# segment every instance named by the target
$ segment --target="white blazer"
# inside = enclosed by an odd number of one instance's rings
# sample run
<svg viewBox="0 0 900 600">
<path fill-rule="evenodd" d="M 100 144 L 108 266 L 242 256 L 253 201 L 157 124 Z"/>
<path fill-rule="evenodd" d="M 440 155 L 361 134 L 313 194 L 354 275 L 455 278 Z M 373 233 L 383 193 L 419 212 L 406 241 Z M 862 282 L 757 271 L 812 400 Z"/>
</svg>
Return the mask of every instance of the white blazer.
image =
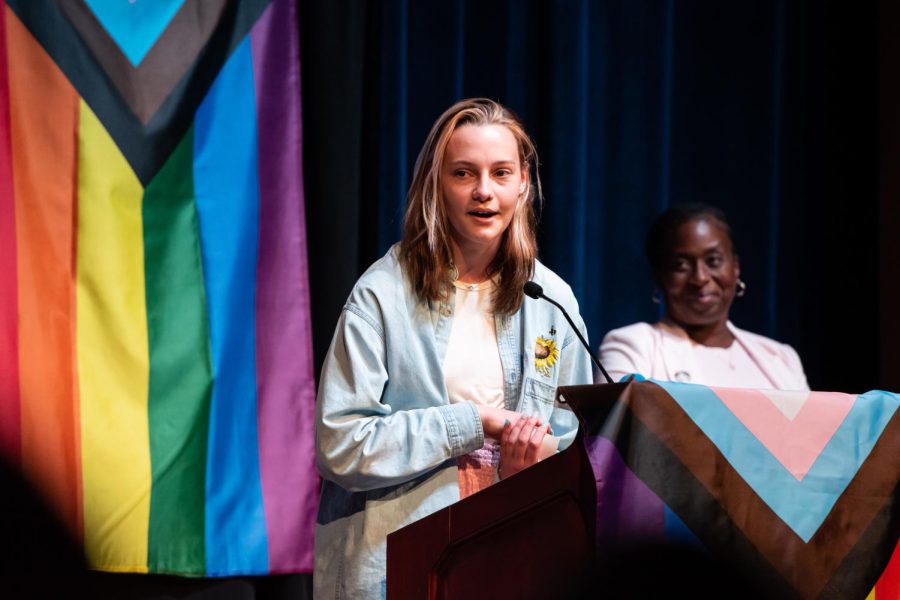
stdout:
<svg viewBox="0 0 900 600">
<path fill-rule="evenodd" d="M 683 329 L 667 321 L 654 324 L 638 323 L 610 331 L 603 340 L 599 350 L 600 360 L 615 382 L 632 373 L 638 373 L 652 379 L 689 382 L 703 384 L 705 379 L 694 352 L 694 343 Z M 799 356 L 793 348 L 763 336 L 739 329 L 728 321 L 728 327 L 747 353 L 772 384 L 772 389 L 787 390 L 808 390 L 809 388 Z M 595 372 L 595 381 L 602 381 Z"/>
</svg>

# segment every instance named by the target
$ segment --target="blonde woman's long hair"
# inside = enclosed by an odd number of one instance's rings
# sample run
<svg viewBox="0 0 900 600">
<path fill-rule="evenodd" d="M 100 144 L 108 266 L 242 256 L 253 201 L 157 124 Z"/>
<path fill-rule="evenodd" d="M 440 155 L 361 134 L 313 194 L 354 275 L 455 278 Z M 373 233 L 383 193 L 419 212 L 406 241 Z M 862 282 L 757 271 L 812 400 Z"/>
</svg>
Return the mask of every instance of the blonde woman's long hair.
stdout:
<svg viewBox="0 0 900 600">
<path fill-rule="evenodd" d="M 442 191 L 442 163 L 449 140 L 455 130 L 464 125 L 503 125 L 512 133 L 517 143 L 520 164 L 526 187 L 519 196 L 514 216 L 504 233 L 497 254 L 489 266 L 487 276 L 499 276 L 499 283 L 492 299 L 494 314 L 509 315 L 518 311 L 523 299 L 523 286 L 533 275 L 537 251 L 534 200 L 543 201 L 535 146 L 518 119 L 511 111 L 494 101 L 482 97 L 459 101 L 444 112 L 435 122 L 417 159 L 412 182 L 407 195 L 407 205 L 400 248 L 400 261 L 412 285 L 422 300 L 439 301 L 446 298 L 452 286 L 450 276 L 452 265 L 451 232 Z"/>
</svg>

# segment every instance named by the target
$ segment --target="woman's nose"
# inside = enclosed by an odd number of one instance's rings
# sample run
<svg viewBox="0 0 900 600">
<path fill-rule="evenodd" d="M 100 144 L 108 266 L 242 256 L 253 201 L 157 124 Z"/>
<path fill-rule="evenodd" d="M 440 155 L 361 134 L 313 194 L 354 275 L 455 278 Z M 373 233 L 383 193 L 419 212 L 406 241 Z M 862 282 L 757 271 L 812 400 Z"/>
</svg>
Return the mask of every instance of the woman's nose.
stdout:
<svg viewBox="0 0 900 600">
<path fill-rule="evenodd" d="M 492 192 L 490 184 L 490 178 L 486 175 L 482 175 L 477 179 L 475 187 L 473 191 L 473 196 L 476 200 L 483 201 L 489 200 L 492 196 Z"/>
<path fill-rule="evenodd" d="M 709 272 L 706 266 L 702 261 L 698 261 L 698 262 L 692 270 L 692 274 L 691 279 L 692 282 L 701 285 L 705 283 L 709 280 Z"/>
</svg>

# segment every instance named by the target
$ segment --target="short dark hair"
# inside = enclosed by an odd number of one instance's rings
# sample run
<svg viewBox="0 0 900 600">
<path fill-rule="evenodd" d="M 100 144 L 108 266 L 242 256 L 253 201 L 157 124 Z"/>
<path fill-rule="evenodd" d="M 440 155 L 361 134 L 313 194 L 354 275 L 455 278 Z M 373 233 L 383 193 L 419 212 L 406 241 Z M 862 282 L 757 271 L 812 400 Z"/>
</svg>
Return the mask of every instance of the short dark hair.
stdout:
<svg viewBox="0 0 900 600">
<path fill-rule="evenodd" d="M 695 220 L 715 219 L 724 231 L 731 242 L 732 252 L 737 255 L 731 228 L 723 211 L 715 206 L 702 203 L 683 203 L 672 206 L 659 215 L 653 223 L 648 231 L 645 242 L 645 253 L 652 270 L 656 273 L 663 269 L 667 252 L 679 227 L 684 224 Z"/>
</svg>

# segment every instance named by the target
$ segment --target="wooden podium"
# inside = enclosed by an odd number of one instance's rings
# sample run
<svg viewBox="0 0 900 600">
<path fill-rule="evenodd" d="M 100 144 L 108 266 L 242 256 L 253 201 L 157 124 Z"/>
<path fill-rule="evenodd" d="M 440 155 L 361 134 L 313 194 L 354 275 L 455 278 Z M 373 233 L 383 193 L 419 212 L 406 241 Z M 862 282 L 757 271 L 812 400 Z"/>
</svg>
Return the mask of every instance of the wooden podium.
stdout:
<svg viewBox="0 0 900 600">
<path fill-rule="evenodd" d="M 578 437 L 566 450 L 498 483 L 391 534 L 387 537 L 387 595 L 388 599 L 507 598 L 547 598 L 568 596 L 579 588 L 594 559 L 596 506 L 596 484 L 582 439 L 584 427 L 579 427 Z M 579 396 L 598 394 L 615 398 L 624 386 L 617 385 L 561 388 L 557 396 L 566 398 L 567 388 Z"/>
</svg>

